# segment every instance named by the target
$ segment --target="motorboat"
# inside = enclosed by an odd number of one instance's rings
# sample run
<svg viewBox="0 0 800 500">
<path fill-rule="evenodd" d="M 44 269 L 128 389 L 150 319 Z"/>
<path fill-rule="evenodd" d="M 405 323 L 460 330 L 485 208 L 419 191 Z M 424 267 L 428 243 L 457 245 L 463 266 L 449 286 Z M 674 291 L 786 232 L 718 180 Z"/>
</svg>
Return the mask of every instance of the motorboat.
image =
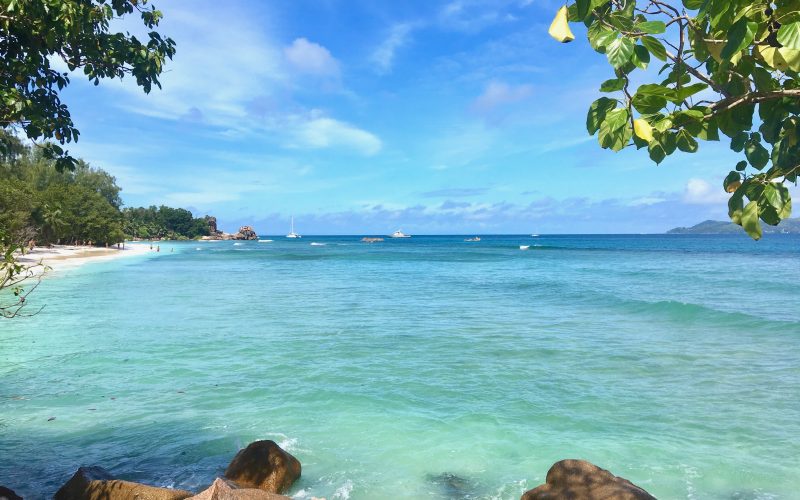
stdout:
<svg viewBox="0 0 800 500">
<path fill-rule="evenodd" d="M 404 233 L 400 230 L 398 230 L 396 231 L 389 236 L 392 238 L 410 238 L 411 236 Z"/>
</svg>

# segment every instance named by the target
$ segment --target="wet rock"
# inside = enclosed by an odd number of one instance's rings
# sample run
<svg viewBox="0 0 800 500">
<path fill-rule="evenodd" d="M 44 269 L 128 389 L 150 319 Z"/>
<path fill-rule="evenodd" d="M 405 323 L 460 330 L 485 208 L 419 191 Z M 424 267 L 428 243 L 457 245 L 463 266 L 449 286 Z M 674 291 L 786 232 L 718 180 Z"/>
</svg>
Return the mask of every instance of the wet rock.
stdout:
<svg viewBox="0 0 800 500">
<path fill-rule="evenodd" d="M 281 493 L 287 490 L 301 475 L 301 464 L 296 458 L 279 447 L 273 440 L 260 440 L 250 444 L 244 449 L 238 452 L 224 473 L 224 477 L 233 481 L 238 485 L 245 488 L 255 488 L 274 493 Z"/>
<path fill-rule="evenodd" d="M 0 486 L 0 500 L 24 500 L 12 490 L 4 486 Z"/>
<path fill-rule="evenodd" d="M 569 499 L 614 500 L 656 500 L 653 496 L 624 478 L 615 476 L 610 472 L 583 460 L 568 459 L 557 462 L 549 470 L 546 477 L 546 483 L 526 492 L 522 495 L 521 500 L 552 500 Z"/>
<path fill-rule="evenodd" d="M 290 498 L 285 496 L 259 489 L 247 488 L 240 488 L 237 484 L 218 477 L 211 486 L 205 490 L 190 498 L 189 500 L 290 500 Z"/>
<path fill-rule="evenodd" d="M 110 473 L 101 467 L 80 467 L 68 482 L 63 485 L 54 496 L 54 500 L 181 500 L 192 496 L 192 492 L 157 487 L 126 481 L 114 479 Z"/>
</svg>

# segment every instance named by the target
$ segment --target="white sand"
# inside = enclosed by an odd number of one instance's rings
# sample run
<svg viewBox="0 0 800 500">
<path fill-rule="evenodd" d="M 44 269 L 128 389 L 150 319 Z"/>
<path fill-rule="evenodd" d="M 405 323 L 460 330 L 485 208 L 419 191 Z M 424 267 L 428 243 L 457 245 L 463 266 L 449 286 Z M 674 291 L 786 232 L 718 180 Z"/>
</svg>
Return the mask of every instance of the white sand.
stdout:
<svg viewBox="0 0 800 500">
<path fill-rule="evenodd" d="M 37 247 L 30 251 L 26 251 L 24 255 L 17 256 L 18 261 L 38 271 L 42 267 L 36 267 L 40 263 L 54 271 L 59 271 L 63 269 L 77 267 L 90 262 L 99 262 L 127 256 L 141 255 L 145 253 L 155 252 L 155 247 L 151 251 L 149 244 L 130 244 L 126 243 L 125 249 L 80 246 L 56 245 L 49 247 Z"/>
</svg>

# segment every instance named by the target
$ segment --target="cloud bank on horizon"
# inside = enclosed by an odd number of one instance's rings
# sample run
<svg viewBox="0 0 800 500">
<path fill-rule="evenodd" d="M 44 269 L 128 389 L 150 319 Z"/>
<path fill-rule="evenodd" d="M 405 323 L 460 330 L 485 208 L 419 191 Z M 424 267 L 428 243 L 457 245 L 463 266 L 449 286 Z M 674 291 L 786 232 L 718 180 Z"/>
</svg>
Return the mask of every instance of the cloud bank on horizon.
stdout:
<svg viewBox="0 0 800 500">
<path fill-rule="evenodd" d="M 727 210 L 720 180 L 737 160 L 724 144 L 704 143 L 697 155 L 675 155 L 656 168 L 645 155 L 630 150 L 617 154 L 601 150 L 584 129 L 587 106 L 600 95 L 596 87 L 611 74 L 604 60 L 581 40 L 564 47 L 548 38 L 547 27 L 560 2 L 548 0 L 448 0 L 437 2 L 266 1 L 242 0 L 221 4 L 207 0 L 155 1 L 165 17 L 160 30 L 177 41 L 177 54 L 162 78 L 163 90 L 144 95 L 130 80 L 94 87 L 76 74 L 64 97 L 83 136 L 70 151 L 117 176 L 126 205 L 172 204 L 215 215 L 225 230 L 253 222 L 261 233 L 282 233 L 293 213 L 298 229 L 308 234 L 384 234 L 400 227 L 413 233 L 658 232 L 710 218 L 725 219 Z"/>
</svg>

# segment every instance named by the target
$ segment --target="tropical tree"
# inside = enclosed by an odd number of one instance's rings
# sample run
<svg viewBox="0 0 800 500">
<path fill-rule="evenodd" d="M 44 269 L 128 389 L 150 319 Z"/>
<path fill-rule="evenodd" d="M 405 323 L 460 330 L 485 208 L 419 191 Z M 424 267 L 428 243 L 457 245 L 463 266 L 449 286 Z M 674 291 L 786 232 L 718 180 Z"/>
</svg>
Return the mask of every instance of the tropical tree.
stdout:
<svg viewBox="0 0 800 500">
<path fill-rule="evenodd" d="M 787 183 L 797 183 L 800 167 L 800 0 L 575 0 L 559 10 L 550 28 L 550 35 L 564 43 L 575 40 L 568 22 L 584 23 L 591 48 L 606 56 L 614 75 L 600 85 L 600 91 L 611 95 L 592 102 L 587 117 L 587 132 L 597 136 L 601 148 L 618 151 L 630 146 L 645 150 L 656 164 L 675 152 L 695 153 L 703 141 L 730 140 L 730 148 L 743 156 L 723 179 L 722 188 L 731 195 L 728 204 L 730 218 L 756 240 L 762 236 L 761 221 L 774 226 L 791 215 L 791 200 Z M 634 80 L 632 74 L 658 61 L 659 71 L 648 71 Z"/>
<path fill-rule="evenodd" d="M 78 139 L 80 133 L 73 122 L 67 106 L 60 100 L 60 93 L 70 82 L 70 74 L 53 67 L 54 61 L 59 61 L 71 71 L 81 70 L 96 86 L 101 79 L 131 76 L 144 91 L 149 93 L 153 85 L 160 87 L 159 78 L 167 58 L 172 58 L 175 51 L 174 41 L 154 31 L 163 15 L 153 7 L 147 8 L 148 0 L 0 0 L 0 127 L 5 128 L 19 128 L 31 141 L 48 141 L 41 145 L 47 155 L 54 159 L 59 170 L 74 168 L 76 161 L 62 146 Z M 114 32 L 111 28 L 117 19 L 137 13 L 148 32 L 143 42 L 129 33 Z M 14 145 L 0 137 L 0 153 Z"/>
</svg>

